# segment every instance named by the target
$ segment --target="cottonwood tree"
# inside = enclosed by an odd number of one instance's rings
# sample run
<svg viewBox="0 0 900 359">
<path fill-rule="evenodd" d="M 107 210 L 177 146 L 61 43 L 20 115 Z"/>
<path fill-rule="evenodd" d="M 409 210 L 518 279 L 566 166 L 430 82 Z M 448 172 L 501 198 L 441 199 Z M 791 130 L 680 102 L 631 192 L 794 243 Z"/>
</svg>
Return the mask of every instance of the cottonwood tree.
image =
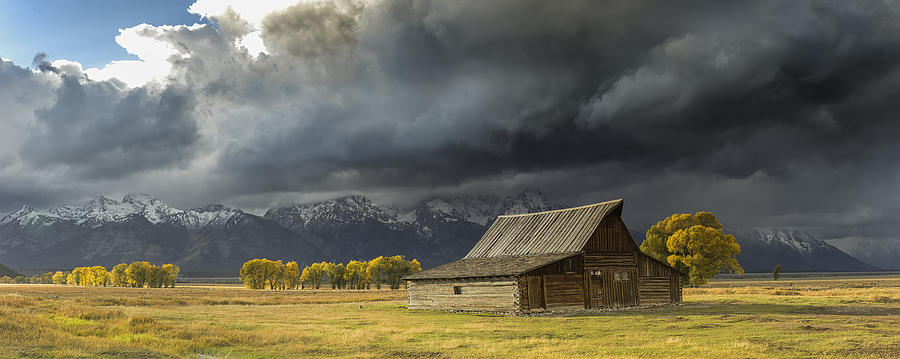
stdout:
<svg viewBox="0 0 900 359">
<path fill-rule="evenodd" d="M 332 289 L 340 289 L 344 288 L 344 277 L 346 273 L 346 269 L 344 265 L 340 263 L 337 264 L 329 262 L 324 264 L 324 269 L 328 276 L 331 283 Z"/>
<path fill-rule="evenodd" d="M 129 286 L 129 282 L 128 277 L 126 271 L 129 265 L 125 263 L 121 263 L 113 267 L 110 273 L 110 280 L 113 286 L 124 287 Z"/>
<path fill-rule="evenodd" d="M 286 287 L 291 290 L 296 289 L 299 285 L 301 272 L 298 263 L 294 261 L 291 261 L 286 264 L 284 268 L 284 279 Z"/>
<path fill-rule="evenodd" d="M 134 287 L 141 288 L 145 286 L 149 281 L 149 275 L 151 270 L 151 266 L 149 262 L 143 261 L 145 262 L 134 262 L 128 265 L 125 271 L 129 286 Z"/>
<path fill-rule="evenodd" d="M 773 269 L 773 280 L 777 280 L 776 281 L 779 279 L 782 268 L 780 264 L 777 264 Z"/>
<path fill-rule="evenodd" d="M 161 268 L 162 273 L 163 277 L 162 282 L 162 286 L 171 288 L 175 286 L 175 284 L 177 277 L 180 272 L 180 268 L 176 265 L 172 264 L 164 264 Z"/>
<path fill-rule="evenodd" d="M 264 289 L 268 287 L 270 289 L 284 289 L 285 285 L 284 278 L 286 267 L 281 260 L 277 261 L 273 261 L 266 259 L 254 259 L 244 263 L 240 271 L 241 279 L 246 287 L 250 289 Z"/>
<path fill-rule="evenodd" d="M 642 243 L 640 247 L 643 252 L 661 261 L 668 263 L 678 270 L 686 275 L 685 281 L 693 285 L 705 284 L 709 278 L 722 271 L 729 271 L 735 273 L 744 273 L 736 258 L 740 251 L 740 247 L 734 236 L 723 233 L 721 224 L 713 214 L 708 212 L 698 212 L 693 215 L 689 214 L 675 214 L 655 224 L 647 231 L 646 238 Z"/>
<path fill-rule="evenodd" d="M 89 284 L 93 286 L 108 286 L 110 282 L 110 277 L 108 272 L 105 267 L 99 266 L 94 266 L 89 269 L 91 274 L 91 281 Z"/>
<path fill-rule="evenodd" d="M 61 285 L 66 283 L 66 277 L 68 274 L 61 271 L 56 271 L 58 272 L 55 272 L 52 278 L 52 283 L 54 284 Z"/>
<path fill-rule="evenodd" d="M 366 274 L 370 280 L 374 282 L 376 289 L 381 289 L 382 278 L 384 273 L 385 265 L 385 259 L 382 255 L 369 261 Z"/>
<path fill-rule="evenodd" d="M 369 263 L 363 261 L 351 260 L 346 266 L 345 280 L 351 289 L 367 289 L 369 275 L 365 274 Z"/>
</svg>

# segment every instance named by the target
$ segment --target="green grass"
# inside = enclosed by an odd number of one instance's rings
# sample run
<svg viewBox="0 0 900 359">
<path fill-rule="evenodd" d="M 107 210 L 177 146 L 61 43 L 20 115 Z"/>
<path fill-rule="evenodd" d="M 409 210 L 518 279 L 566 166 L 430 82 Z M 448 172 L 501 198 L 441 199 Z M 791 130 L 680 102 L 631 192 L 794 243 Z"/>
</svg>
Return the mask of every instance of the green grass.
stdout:
<svg viewBox="0 0 900 359">
<path fill-rule="evenodd" d="M 599 357 L 626 358 L 708 357 L 713 358 L 900 358 L 900 276 L 767 281 L 740 280 L 716 281 L 707 288 L 687 288 L 684 305 L 623 311 L 571 313 L 552 317 L 522 317 L 406 310 L 404 291 L 305 291 L 283 292 L 251 291 L 231 286 L 159 289 L 89 288 L 42 285 L 0 285 L 0 357 L 118 357 L 153 358 L 210 356 L 220 358 L 269 357 L 408 358 L 437 357 L 544 358 Z"/>
</svg>

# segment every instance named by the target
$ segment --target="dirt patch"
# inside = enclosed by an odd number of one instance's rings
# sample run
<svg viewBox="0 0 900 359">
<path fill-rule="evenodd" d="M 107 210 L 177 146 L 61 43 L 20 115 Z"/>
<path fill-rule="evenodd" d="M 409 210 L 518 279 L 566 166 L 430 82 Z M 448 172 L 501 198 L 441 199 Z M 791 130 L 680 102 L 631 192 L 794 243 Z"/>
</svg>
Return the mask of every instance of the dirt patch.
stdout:
<svg viewBox="0 0 900 359">
<path fill-rule="evenodd" d="M 806 326 L 800 326 L 799 328 L 802 330 L 806 331 L 819 332 L 824 331 L 831 330 L 831 328 L 823 327 L 816 327 L 808 325 L 804 325 Z"/>
</svg>

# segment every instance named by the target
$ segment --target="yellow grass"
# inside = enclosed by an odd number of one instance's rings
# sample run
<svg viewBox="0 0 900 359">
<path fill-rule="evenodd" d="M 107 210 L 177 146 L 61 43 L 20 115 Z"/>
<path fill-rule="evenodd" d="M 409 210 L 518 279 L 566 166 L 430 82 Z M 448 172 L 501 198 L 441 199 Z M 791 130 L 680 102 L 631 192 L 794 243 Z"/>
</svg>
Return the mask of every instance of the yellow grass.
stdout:
<svg viewBox="0 0 900 359">
<path fill-rule="evenodd" d="M 0 357 L 121 357 L 140 358 L 181 357 L 252 358 L 261 357 L 418 358 L 422 357 L 557 358 L 588 357 L 634 358 L 700 357 L 721 358 L 900 358 L 900 276 L 872 277 L 762 281 L 744 280 L 714 281 L 709 287 L 685 289 L 685 304 L 681 306 L 606 312 L 574 313 L 552 317 L 519 317 L 406 310 L 404 291 L 300 291 L 286 292 L 252 291 L 234 286 L 196 286 L 167 289 L 88 288 L 45 285 L 0 285 Z"/>
</svg>

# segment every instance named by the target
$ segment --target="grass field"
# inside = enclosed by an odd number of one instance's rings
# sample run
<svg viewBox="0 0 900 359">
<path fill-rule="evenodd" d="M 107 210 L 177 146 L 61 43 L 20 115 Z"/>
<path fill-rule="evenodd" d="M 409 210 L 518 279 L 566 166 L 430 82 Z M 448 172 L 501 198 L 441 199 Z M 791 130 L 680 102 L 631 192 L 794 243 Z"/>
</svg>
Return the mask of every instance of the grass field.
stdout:
<svg viewBox="0 0 900 359">
<path fill-rule="evenodd" d="M 553 317 L 518 317 L 405 310 L 405 291 L 306 291 L 282 292 L 252 291 L 234 286 L 195 286 L 164 289 L 91 288 L 44 285 L 0 285 L 0 357 L 126 357 L 130 358 L 191 357 L 241 358 L 246 357 L 342 357 L 346 358 L 421 357 L 562 358 L 582 357 L 717 358 L 900 358 L 900 275 L 884 276 L 796 279 L 775 282 L 739 279 L 715 281 L 707 288 L 685 288 L 685 305 L 624 311 L 580 313 Z"/>
</svg>

